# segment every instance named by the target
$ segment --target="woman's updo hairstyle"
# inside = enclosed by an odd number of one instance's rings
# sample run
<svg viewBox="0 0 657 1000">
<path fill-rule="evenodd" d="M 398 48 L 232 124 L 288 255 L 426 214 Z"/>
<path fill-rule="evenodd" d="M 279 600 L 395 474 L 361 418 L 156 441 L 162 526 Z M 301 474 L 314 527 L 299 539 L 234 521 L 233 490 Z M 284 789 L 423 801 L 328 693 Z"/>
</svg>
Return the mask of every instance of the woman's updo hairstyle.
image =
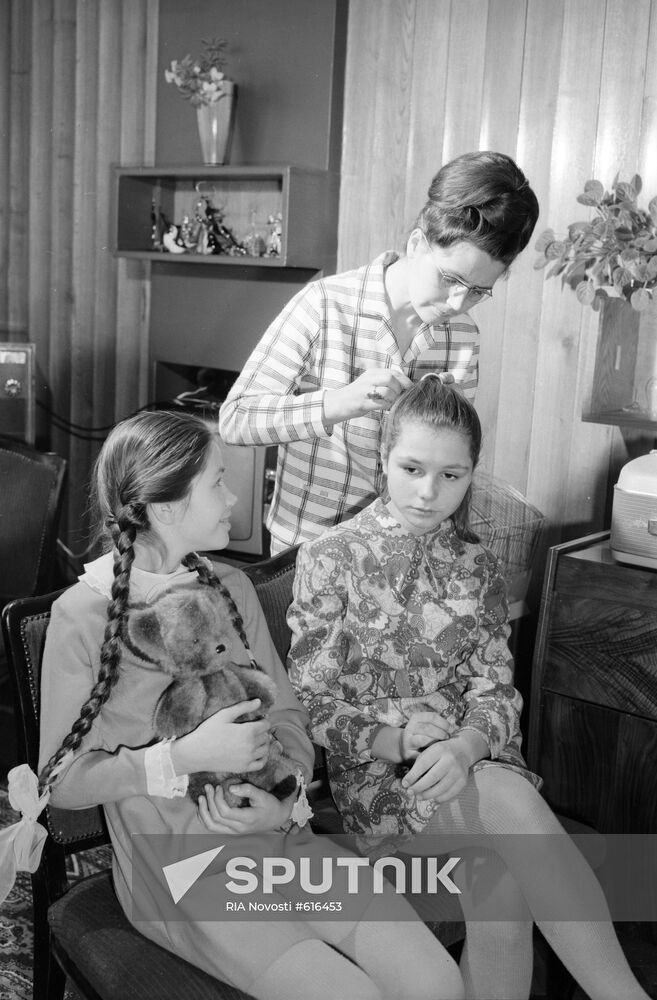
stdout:
<svg viewBox="0 0 657 1000">
<path fill-rule="evenodd" d="M 428 199 L 414 225 L 421 228 L 430 244 L 445 247 L 464 241 L 472 243 L 495 260 L 508 266 L 527 245 L 537 222 L 539 210 L 538 201 L 525 176 L 515 162 L 505 154 L 489 151 L 465 153 L 442 167 L 434 177 L 428 191 Z"/>
<path fill-rule="evenodd" d="M 482 433 L 479 417 L 473 405 L 454 384 L 443 383 L 440 373 L 429 373 L 399 395 L 389 411 L 384 415 L 381 440 L 381 456 L 385 461 L 396 442 L 405 423 L 423 424 L 434 430 L 450 430 L 461 434 L 467 439 L 473 468 L 477 465 L 481 451 Z M 452 517 L 457 535 L 465 541 L 476 542 L 480 539 L 469 526 L 471 486 Z"/>
</svg>

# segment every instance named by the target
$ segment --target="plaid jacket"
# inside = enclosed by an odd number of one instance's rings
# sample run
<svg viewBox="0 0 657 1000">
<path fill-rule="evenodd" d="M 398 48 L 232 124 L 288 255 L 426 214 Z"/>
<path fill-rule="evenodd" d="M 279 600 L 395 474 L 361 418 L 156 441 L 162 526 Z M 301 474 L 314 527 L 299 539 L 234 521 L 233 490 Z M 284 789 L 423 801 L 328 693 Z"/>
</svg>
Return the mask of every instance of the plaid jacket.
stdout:
<svg viewBox="0 0 657 1000">
<path fill-rule="evenodd" d="M 272 535 L 272 553 L 317 536 L 366 507 L 380 493 L 382 473 L 378 453 L 381 413 L 377 412 L 329 426 L 323 425 L 323 392 L 345 386 L 369 369 L 396 367 L 415 381 L 428 371 L 451 371 L 467 396 L 473 399 L 478 379 L 478 329 L 467 313 L 439 326 L 423 325 L 402 358 L 393 333 L 384 286 L 384 269 L 399 256 L 389 251 L 362 268 L 309 283 L 295 296 L 265 332 L 220 410 L 219 430 L 224 442 L 242 445 L 279 445 L 275 490 L 267 523 Z"/>
</svg>

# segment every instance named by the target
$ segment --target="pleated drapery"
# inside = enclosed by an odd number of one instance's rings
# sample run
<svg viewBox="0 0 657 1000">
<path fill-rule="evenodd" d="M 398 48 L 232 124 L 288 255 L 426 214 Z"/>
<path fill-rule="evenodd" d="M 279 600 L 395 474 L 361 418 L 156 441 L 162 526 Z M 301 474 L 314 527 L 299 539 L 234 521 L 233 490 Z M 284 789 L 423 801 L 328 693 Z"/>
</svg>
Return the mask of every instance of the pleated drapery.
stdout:
<svg viewBox="0 0 657 1000">
<path fill-rule="evenodd" d="M 149 264 L 112 257 L 112 164 L 154 163 L 158 0 L 0 0 L 0 342 L 35 342 L 37 369 L 37 444 L 61 453 L 70 463 L 63 535 L 77 555 L 88 544 L 87 493 L 90 471 L 106 428 L 138 407 L 146 399 L 149 290 Z"/>
</svg>

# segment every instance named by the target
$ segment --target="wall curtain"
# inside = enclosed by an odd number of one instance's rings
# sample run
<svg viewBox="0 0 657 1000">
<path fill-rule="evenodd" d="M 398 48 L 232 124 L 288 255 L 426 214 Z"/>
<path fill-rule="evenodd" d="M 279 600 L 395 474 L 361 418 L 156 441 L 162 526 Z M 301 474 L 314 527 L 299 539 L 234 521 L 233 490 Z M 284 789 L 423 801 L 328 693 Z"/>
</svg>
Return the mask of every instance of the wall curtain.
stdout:
<svg viewBox="0 0 657 1000">
<path fill-rule="evenodd" d="M 158 0 L 0 0 L 0 342 L 33 342 L 36 346 L 37 445 L 61 453 L 69 462 L 69 483 L 62 535 L 77 556 L 88 544 L 87 491 L 91 467 L 107 427 L 139 406 L 146 397 L 149 264 L 115 259 L 112 254 L 112 164 L 153 163 L 158 19 Z"/>
</svg>

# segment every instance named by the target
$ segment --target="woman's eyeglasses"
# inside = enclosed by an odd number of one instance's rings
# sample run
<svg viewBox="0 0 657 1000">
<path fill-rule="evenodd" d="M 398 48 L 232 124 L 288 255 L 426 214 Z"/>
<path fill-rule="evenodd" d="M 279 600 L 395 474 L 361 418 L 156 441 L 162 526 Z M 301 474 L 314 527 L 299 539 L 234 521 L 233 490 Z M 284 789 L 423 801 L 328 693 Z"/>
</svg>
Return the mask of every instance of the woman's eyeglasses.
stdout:
<svg viewBox="0 0 657 1000">
<path fill-rule="evenodd" d="M 437 264 L 433 258 L 432 249 L 424 233 L 422 234 L 432 259 L 432 261 L 439 275 L 442 285 L 452 293 L 463 295 L 463 300 L 474 304 L 487 298 L 492 298 L 493 293 L 493 289 L 469 284 L 458 277 L 445 271 Z"/>
</svg>

